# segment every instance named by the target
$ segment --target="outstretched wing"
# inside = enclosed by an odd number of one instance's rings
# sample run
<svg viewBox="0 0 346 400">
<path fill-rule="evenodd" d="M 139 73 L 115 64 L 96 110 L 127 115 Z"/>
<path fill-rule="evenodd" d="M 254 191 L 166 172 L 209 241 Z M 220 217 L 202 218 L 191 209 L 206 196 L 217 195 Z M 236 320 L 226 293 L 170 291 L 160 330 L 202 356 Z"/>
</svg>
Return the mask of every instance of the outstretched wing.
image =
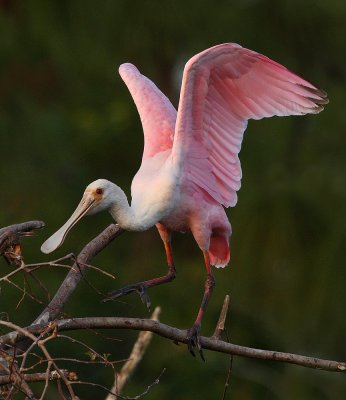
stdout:
<svg viewBox="0 0 346 400">
<path fill-rule="evenodd" d="M 123 80 L 127 86 L 133 98 L 140 116 L 143 128 L 145 138 L 143 160 L 149 157 L 153 157 L 157 153 L 172 148 L 175 125 L 177 112 L 169 100 L 157 87 L 153 82 L 139 72 L 135 66 L 126 62 L 119 67 L 119 72 Z"/>
<path fill-rule="evenodd" d="M 188 61 L 184 70 L 172 155 L 175 161 L 181 164 L 184 171 L 190 179 L 204 189 L 216 200 L 225 206 L 234 206 L 237 201 L 237 192 L 240 187 L 242 173 L 238 155 L 248 120 L 274 116 L 297 115 L 320 112 L 328 101 L 325 93 L 288 70 L 283 66 L 256 52 L 243 48 L 236 44 L 229 43 L 216 46 L 199 53 Z"/>
</svg>

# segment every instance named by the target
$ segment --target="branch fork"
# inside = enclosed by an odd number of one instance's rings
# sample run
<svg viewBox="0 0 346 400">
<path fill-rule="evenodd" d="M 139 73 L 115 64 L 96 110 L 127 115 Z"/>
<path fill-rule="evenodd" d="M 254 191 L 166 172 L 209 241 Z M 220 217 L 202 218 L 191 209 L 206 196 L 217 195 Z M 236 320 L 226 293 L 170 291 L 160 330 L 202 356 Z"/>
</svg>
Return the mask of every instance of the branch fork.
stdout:
<svg viewBox="0 0 346 400">
<path fill-rule="evenodd" d="M 58 368 L 45 347 L 47 341 L 53 339 L 62 331 L 86 329 L 130 329 L 142 331 L 134 347 L 129 360 L 118 375 L 114 386 L 106 400 L 118 398 L 123 386 L 143 355 L 153 333 L 171 340 L 175 343 L 187 343 L 186 331 L 158 322 L 159 309 L 156 309 L 151 319 L 108 317 L 97 317 L 58 319 L 65 305 L 85 275 L 92 259 L 124 231 L 117 224 L 111 224 L 102 232 L 85 246 L 77 257 L 70 254 L 58 260 L 46 263 L 36 264 L 36 267 L 55 264 L 66 259 L 70 259 L 74 262 L 61 285 L 52 299 L 30 326 L 23 328 L 6 321 L 0 321 L 0 325 L 6 326 L 14 331 L 0 336 L 0 386 L 13 382 L 9 369 L 11 362 L 15 367 L 14 360 L 19 349 L 25 355 L 37 344 L 47 358 L 48 364 L 46 372 L 42 374 L 20 374 L 21 382 L 20 389 L 30 398 L 34 398 L 27 383 L 44 378 L 46 383 L 44 391 L 46 391 L 48 379 L 56 379 L 62 381 L 69 392 L 71 398 L 77 398 L 72 389 L 70 378 L 78 379 L 74 373 L 66 375 L 66 371 Z M 240 346 L 222 340 L 221 336 L 225 330 L 226 319 L 230 300 L 228 294 L 224 300 L 214 332 L 210 337 L 200 336 L 200 343 L 202 348 L 227 354 L 259 359 L 289 363 L 311 368 L 346 373 L 346 362 L 340 362 L 269 350 L 263 350 Z M 25 265 L 20 252 L 20 238 L 24 235 L 31 235 L 34 230 L 44 227 L 44 223 L 40 221 L 31 221 L 24 223 L 0 229 L 0 252 L 17 270 L 11 272 L 9 277 L 27 267 L 35 269 L 35 264 Z M 75 383 L 88 383 L 79 381 Z"/>
</svg>

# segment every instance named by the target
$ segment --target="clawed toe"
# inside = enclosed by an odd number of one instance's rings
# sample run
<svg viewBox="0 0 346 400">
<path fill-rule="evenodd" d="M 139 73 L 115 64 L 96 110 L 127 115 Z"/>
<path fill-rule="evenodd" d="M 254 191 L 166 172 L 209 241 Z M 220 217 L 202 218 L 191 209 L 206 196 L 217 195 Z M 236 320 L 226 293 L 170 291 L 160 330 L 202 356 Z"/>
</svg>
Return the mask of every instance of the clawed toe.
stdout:
<svg viewBox="0 0 346 400">
<path fill-rule="evenodd" d="M 135 284 L 110 292 L 107 296 L 107 298 L 103 299 L 102 302 L 105 302 L 119 298 L 128 294 L 135 291 L 138 292 L 139 295 L 142 301 L 147 307 L 150 310 L 151 303 L 150 298 L 147 292 L 147 288 L 142 284 Z"/>
<path fill-rule="evenodd" d="M 135 290 L 129 287 L 125 287 L 108 293 L 107 296 L 107 298 L 103 299 L 102 302 L 106 302 L 109 301 L 114 300 L 121 297 L 126 295 Z"/>
<path fill-rule="evenodd" d="M 147 288 L 144 286 L 140 286 L 137 290 L 143 303 L 143 305 L 144 303 L 150 312 L 151 302 L 151 301 L 147 291 Z"/>
<path fill-rule="evenodd" d="M 205 360 L 202 348 L 200 341 L 200 337 L 199 333 L 200 327 L 196 325 L 195 325 L 187 331 L 187 343 L 188 349 L 190 353 L 194 358 L 195 356 L 195 349 L 197 349 L 202 360 L 205 362 Z"/>
</svg>

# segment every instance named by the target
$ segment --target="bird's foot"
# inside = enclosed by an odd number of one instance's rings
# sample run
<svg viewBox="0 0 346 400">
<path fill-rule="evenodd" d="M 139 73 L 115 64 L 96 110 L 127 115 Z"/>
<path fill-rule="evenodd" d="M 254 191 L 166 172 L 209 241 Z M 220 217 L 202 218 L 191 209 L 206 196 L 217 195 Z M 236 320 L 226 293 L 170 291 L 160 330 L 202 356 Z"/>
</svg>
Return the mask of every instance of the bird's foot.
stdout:
<svg viewBox="0 0 346 400">
<path fill-rule="evenodd" d="M 128 294 L 132 292 L 137 292 L 139 295 L 142 301 L 147 307 L 150 310 L 151 303 L 150 298 L 147 292 L 147 286 L 142 283 L 139 283 L 135 284 L 129 285 L 123 288 L 118 289 L 109 293 L 106 299 L 102 300 L 102 302 L 106 302 L 115 299 L 119 298 Z"/>
<path fill-rule="evenodd" d="M 200 341 L 200 337 L 199 333 L 200 329 L 200 324 L 194 324 L 187 332 L 187 343 L 188 349 L 192 356 L 195 357 L 195 349 L 197 349 L 202 360 L 205 362 L 205 360 L 202 348 Z"/>
</svg>

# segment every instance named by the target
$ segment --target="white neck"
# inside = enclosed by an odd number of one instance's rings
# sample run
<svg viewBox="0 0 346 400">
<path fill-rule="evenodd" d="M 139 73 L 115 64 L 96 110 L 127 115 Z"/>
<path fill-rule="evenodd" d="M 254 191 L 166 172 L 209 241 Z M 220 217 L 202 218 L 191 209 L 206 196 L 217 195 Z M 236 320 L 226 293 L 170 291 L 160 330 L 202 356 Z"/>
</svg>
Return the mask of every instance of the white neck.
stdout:
<svg viewBox="0 0 346 400">
<path fill-rule="evenodd" d="M 110 205 L 108 209 L 111 215 L 114 219 L 123 229 L 131 231 L 143 231 L 148 229 L 155 225 L 158 222 L 154 216 L 147 215 L 143 216 L 138 214 L 134 208 L 129 205 L 127 198 L 124 192 L 118 186 L 114 185 L 114 190 L 115 198 Z"/>
</svg>

